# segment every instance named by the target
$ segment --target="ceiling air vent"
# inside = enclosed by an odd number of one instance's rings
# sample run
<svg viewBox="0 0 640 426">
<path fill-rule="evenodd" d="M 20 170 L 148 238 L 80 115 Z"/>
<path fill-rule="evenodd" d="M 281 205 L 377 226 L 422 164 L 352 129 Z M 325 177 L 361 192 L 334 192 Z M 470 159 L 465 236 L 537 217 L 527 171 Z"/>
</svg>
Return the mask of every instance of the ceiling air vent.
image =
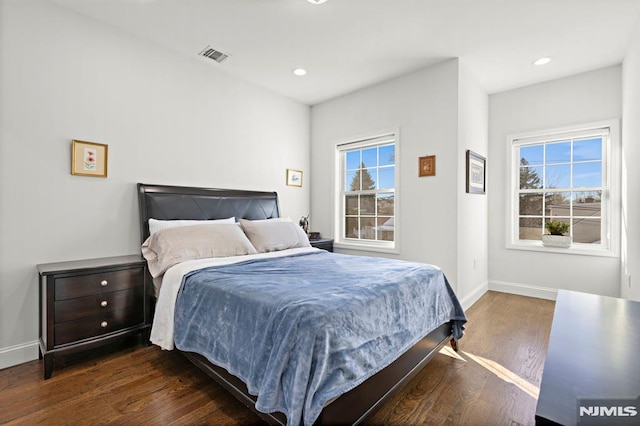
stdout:
<svg viewBox="0 0 640 426">
<path fill-rule="evenodd" d="M 227 59 L 230 56 L 226 54 L 221 52 L 214 49 L 209 46 L 208 46 L 200 52 L 199 55 L 205 57 L 212 59 L 219 63 L 221 63 Z"/>
</svg>

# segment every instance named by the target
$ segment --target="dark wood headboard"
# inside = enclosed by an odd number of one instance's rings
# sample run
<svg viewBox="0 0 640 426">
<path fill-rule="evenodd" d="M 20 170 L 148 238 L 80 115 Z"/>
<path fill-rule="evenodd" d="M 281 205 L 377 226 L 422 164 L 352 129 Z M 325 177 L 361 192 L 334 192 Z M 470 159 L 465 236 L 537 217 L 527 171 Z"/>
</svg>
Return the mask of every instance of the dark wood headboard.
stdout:
<svg viewBox="0 0 640 426">
<path fill-rule="evenodd" d="M 138 183 L 141 242 L 144 242 L 149 235 L 148 219 L 152 218 L 160 220 L 201 220 L 224 219 L 234 216 L 236 220 L 243 219 L 258 220 L 279 217 L 278 197 L 276 192 L 268 192 L 210 188 L 186 187 L 148 184 Z"/>
</svg>

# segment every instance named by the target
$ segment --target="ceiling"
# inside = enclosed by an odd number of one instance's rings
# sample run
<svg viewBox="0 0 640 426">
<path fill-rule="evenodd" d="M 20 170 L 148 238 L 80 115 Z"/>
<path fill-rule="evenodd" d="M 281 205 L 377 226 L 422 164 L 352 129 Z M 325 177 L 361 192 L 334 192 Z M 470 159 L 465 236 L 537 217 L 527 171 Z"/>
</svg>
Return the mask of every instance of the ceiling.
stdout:
<svg viewBox="0 0 640 426">
<path fill-rule="evenodd" d="M 617 64 L 622 61 L 640 14 L 640 0 L 330 0 L 318 6 L 299 0 L 49 0 L 55 3 L 149 40 L 218 69 L 307 104 L 312 105 L 456 56 L 489 94 Z M 196 55 L 208 45 L 231 56 L 222 64 Z M 545 66 L 533 66 L 531 62 L 545 55 L 553 59 Z M 291 71 L 298 66 L 309 71 L 305 77 L 295 76 Z"/>
</svg>

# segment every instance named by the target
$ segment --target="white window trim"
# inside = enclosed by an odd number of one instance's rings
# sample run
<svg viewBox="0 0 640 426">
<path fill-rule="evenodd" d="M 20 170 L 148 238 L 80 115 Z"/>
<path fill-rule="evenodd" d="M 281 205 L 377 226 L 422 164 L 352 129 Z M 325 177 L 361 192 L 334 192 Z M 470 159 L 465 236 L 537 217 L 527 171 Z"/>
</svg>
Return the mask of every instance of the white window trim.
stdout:
<svg viewBox="0 0 640 426">
<path fill-rule="evenodd" d="M 400 134 L 399 129 L 395 128 L 357 135 L 337 141 L 334 148 L 334 247 L 342 249 L 396 254 L 400 253 L 400 222 L 399 218 L 400 194 Z M 394 242 L 363 240 L 356 241 L 344 239 L 342 213 L 344 209 L 343 200 L 341 196 L 342 183 L 342 157 L 341 152 L 348 143 L 350 149 L 368 145 L 377 139 L 393 136 L 395 147 L 395 164 L 394 177 L 395 181 L 394 192 Z"/>
<path fill-rule="evenodd" d="M 576 255 L 611 257 L 619 257 L 620 250 L 621 156 L 620 123 L 618 119 L 611 119 L 602 121 L 546 130 L 507 135 L 507 170 L 509 174 L 509 191 L 507 199 L 507 211 L 506 248 L 510 249 Z M 609 128 L 609 143 L 607 147 L 607 164 L 603 164 L 608 184 L 608 190 L 603 196 L 606 200 L 606 206 L 602 207 L 606 212 L 609 240 L 608 247 L 593 247 L 588 244 L 573 243 L 570 248 L 553 248 L 543 246 L 541 241 L 521 241 L 518 237 L 518 199 L 517 188 L 519 181 L 519 170 L 513 166 L 516 164 L 515 152 L 513 148 L 514 142 L 525 140 L 533 142 L 545 139 L 550 136 L 561 138 L 565 134 L 598 129 Z"/>
</svg>

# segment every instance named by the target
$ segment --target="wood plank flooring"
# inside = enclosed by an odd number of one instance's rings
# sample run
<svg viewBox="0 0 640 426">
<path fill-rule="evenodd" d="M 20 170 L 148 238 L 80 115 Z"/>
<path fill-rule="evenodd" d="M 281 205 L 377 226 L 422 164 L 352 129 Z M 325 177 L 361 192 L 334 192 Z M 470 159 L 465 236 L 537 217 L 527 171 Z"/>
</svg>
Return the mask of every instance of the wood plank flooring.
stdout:
<svg viewBox="0 0 640 426">
<path fill-rule="evenodd" d="M 193 424 L 232 425 L 260 424 L 260 419 L 180 355 L 130 342 L 123 344 L 57 360 L 52 379 L 42 380 L 43 369 L 40 361 L 34 361 L 0 371 L 0 424 L 112 424 L 189 425 Z M 458 354 L 446 347 L 407 385 L 382 407 L 368 423 L 374 425 L 533 425 L 535 409 L 553 314 L 554 302 L 489 291 L 467 313 L 469 321 Z"/>
</svg>

